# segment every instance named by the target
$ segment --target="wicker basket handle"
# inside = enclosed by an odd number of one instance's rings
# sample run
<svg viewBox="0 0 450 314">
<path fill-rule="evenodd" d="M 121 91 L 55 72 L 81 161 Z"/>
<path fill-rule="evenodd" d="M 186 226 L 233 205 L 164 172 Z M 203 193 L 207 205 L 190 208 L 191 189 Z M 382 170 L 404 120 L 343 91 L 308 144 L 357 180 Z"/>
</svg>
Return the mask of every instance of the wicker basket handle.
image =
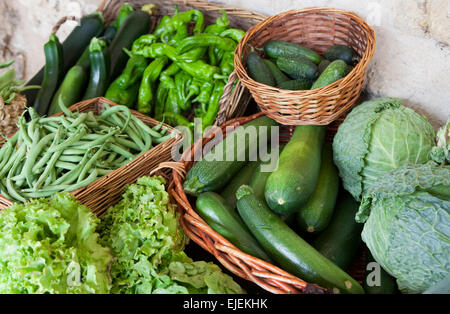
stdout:
<svg viewBox="0 0 450 314">
<path fill-rule="evenodd" d="M 52 34 L 55 34 L 59 29 L 65 22 L 70 20 L 71 21 L 77 21 L 77 23 L 80 19 L 78 17 L 74 16 L 65 16 L 60 19 L 53 28 L 52 30 Z"/>
<path fill-rule="evenodd" d="M 154 169 L 150 172 L 150 175 L 152 175 L 156 173 L 157 171 L 168 168 L 173 170 L 184 180 L 186 173 L 186 171 L 185 166 L 183 162 L 162 162 Z"/>
</svg>

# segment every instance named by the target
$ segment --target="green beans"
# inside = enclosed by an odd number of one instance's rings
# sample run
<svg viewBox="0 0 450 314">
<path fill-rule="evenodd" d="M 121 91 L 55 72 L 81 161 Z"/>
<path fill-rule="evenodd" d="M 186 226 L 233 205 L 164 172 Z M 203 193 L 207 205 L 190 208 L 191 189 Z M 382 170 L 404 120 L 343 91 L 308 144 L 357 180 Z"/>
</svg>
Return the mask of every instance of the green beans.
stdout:
<svg viewBox="0 0 450 314">
<path fill-rule="evenodd" d="M 104 103 L 99 113 L 89 112 L 85 113 L 71 112 L 63 105 L 61 109 L 64 114 L 60 116 L 42 117 L 35 113 L 32 108 L 28 108 L 29 122 L 22 115 L 18 123 L 19 130 L 13 137 L 8 138 L 0 150 L 0 193 L 12 201 L 23 202 L 30 198 L 43 197 L 48 197 L 55 193 L 65 191 L 70 192 L 87 185 L 130 162 L 134 158 L 147 151 L 153 146 L 163 142 L 172 136 L 162 124 L 150 127 L 131 113 L 127 106 L 110 106 Z"/>
</svg>

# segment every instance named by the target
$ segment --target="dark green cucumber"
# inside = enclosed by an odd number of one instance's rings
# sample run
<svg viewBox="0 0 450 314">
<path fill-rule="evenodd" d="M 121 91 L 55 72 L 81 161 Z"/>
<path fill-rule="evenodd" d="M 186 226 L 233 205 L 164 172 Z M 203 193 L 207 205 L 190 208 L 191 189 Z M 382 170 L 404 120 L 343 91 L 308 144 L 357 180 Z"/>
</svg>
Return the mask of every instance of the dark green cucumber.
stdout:
<svg viewBox="0 0 450 314">
<path fill-rule="evenodd" d="M 326 59 L 325 59 L 321 61 L 318 66 L 318 70 L 320 74 L 326 69 L 331 62 L 332 61 L 330 61 Z"/>
<path fill-rule="evenodd" d="M 311 80 L 315 79 L 318 75 L 318 68 L 313 62 L 306 58 L 302 56 L 285 56 L 277 59 L 276 63 L 280 70 L 287 74 L 294 79 L 306 79 Z"/>
<path fill-rule="evenodd" d="M 348 64 L 348 65 L 352 65 L 356 63 L 358 60 L 358 58 L 355 52 L 351 47 L 344 45 L 335 45 L 330 47 L 325 51 L 324 55 L 327 60 L 332 61 L 338 60 L 342 60 Z"/>
<path fill-rule="evenodd" d="M 206 192 L 201 194 L 200 194 L 196 201 L 196 209 L 199 214 L 211 228 L 220 234 L 245 253 L 269 262 L 271 262 L 271 258 L 264 251 L 257 242 L 235 210 L 226 203 L 225 199 L 215 192 Z"/>
<path fill-rule="evenodd" d="M 374 267 L 372 263 L 376 263 L 369 249 L 366 246 L 365 253 L 366 268 L 363 281 L 363 287 L 367 295 L 368 294 L 393 294 L 398 291 L 397 287 L 396 280 L 385 271 L 379 264 Z M 450 294 L 450 291 L 446 292 Z"/>
<path fill-rule="evenodd" d="M 301 208 L 297 214 L 297 221 L 301 229 L 310 233 L 318 233 L 325 229 L 329 223 L 331 219 L 336 202 L 339 188 L 339 178 L 337 170 L 333 162 L 333 153 L 331 144 L 327 143 L 324 143 L 322 153 L 322 157 L 319 175 L 315 190 L 305 206 Z"/>
<path fill-rule="evenodd" d="M 45 59 L 46 59 L 44 79 L 38 93 L 34 103 L 34 110 L 41 115 L 46 115 L 50 106 L 53 97 L 58 88 L 58 87 L 62 80 L 64 75 L 63 50 L 58 38 L 55 34 L 51 34 L 48 42 L 44 46 Z"/>
<path fill-rule="evenodd" d="M 140 10 L 131 13 L 123 22 L 110 46 L 111 62 L 110 82 L 112 82 L 122 71 L 124 69 L 128 59 L 128 56 L 123 49 L 125 48 L 130 50 L 133 42 L 140 36 L 148 33 L 150 26 L 150 17 L 148 13 Z"/>
<path fill-rule="evenodd" d="M 348 65 L 344 61 L 340 60 L 335 60 L 329 64 L 327 68 L 322 72 L 311 88 L 314 89 L 326 86 L 331 84 L 344 77 L 348 74 L 350 69 Z"/>
<path fill-rule="evenodd" d="M 228 205 L 235 209 L 236 206 L 236 191 L 241 185 L 248 184 L 256 168 L 258 167 L 259 163 L 258 161 L 251 161 L 240 170 L 231 180 L 225 187 L 220 194 L 224 198 Z"/>
<path fill-rule="evenodd" d="M 63 81 L 54 96 L 50 107 L 48 111 L 47 115 L 52 115 L 61 111 L 60 104 L 61 102 L 67 108 L 68 108 L 77 102 L 82 98 L 84 90 L 85 89 L 88 76 L 85 70 L 80 66 L 75 65 L 68 71 Z"/>
<path fill-rule="evenodd" d="M 263 59 L 259 56 L 257 52 L 253 51 L 248 54 L 246 62 L 247 66 L 248 73 L 251 78 L 259 83 L 271 86 L 275 86 L 276 82 L 271 71 Z"/>
<path fill-rule="evenodd" d="M 80 24 L 76 26 L 62 43 L 62 47 L 64 58 L 63 73 L 65 73 L 74 65 L 88 46 L 92 38 L 100 35 L 104 28 L 104 20 L 102 15 L 99 11 L 85 16 L 80 19 Z M 44 75 L 44 66 L 37 74 L 26 83 L 26 86 L 33 85 L 40 85 L 43 83 Z M 37 96 L 38 90 L 27 90 L 22 93 L 27 97 L 28 104 L 33 104 Z"/>
<path fill-rule="evenodd" d="M 279 69 L 275 63 L 270 60 L 266 59 L 263 59 L 264 62 L 270 70 L 275 80 L 276 85 L 280 85 L 282 83 L 290 80 L 290 78 L 286 75 Z"/>
<path fill-rule="evenodd" d="M 256 196 L 251 188 L 245 185 L 238 189 L 237 195 L 238 203 L 237 202 L 238 211 L 242 219 L 254 236 L 271 258 L 275 260 L 277 264 L 285 270 L 296 276 L 311 283 L 315 283 L 336 293 L 365 293 L 359 283 L 337 266 L 321 254 L 298 235 L 284 222 L 274 213 L 269 209 L 265 202 Z"/>
<path fill-rule="evenodd" d="M 280 214 L 286 214 L 298 211 L 305 205 L 313 193 L 319 176 L 321 160 L 321 155 L 325 132 L 325 127 L 312 125 L 302 125 L 296 127 L 290 140 L 281 152 L 279 160 L 279 167 L 268 177 L 265 188 L 265 198 L 270 208 L 274 211 Z"/>
<path fill-rule="evenodd" d="M 95 38 L 93 38 L 89 47 L 90 53 L 90 75 L 89 82 L 83 97 L 84 100 L 102 96 L 104 96 L 108 87 L 109 76 L 110 66 L 110 59 L 109 50 L 107 46 L 105 41 Z"/>
<path fill-rule="evenodd" d="M 355 201 L 351 195 L 344 191 L 342 191 L 340 195 L 330 223 L 326 229 L 312 242 L 313 246 L 326 257 L 343 269 L 347 269 L 353 260 L 358 249 L 361 243 L 361 233 L 363 225 L 355 221 L 355 216 L 359 207 L 359 203 Z"/>
<path fill-rule="evenodd" d="M 288 90 L 309 90 L 312 84 L 311 80 L 303 79 L 300 79 L 296 80 L 291 80 L 283 82 L 277 85 L 278 88 Z"/>
<path fill-rule="evenodd" d="M 264 50 L 265 54 L 271 58 L 278 59 L 278 58 L 292 55 L 306 57 L 315 64 L 319 64 L 323 59 L 320 55 L 310 49 L 298 44 L 290 42 L 279 40 L 269 40 L 264 46 Z"/>
<path fill-rule="evenodd" d="M 267 139 L 270 139 L 271 126 L 278 126 L 275 121 L 265 116 L 263 116 L 245 124 L 238 128 L 214 147 L 199 161 L 195 164 L 187 174 L 184 186 L 185 192 L 191 195 L 197 196 L 201 193 L 208 191 L 218 191 L 226 185 L 230 180 L 247 162 L 249 156 L 254 156 L 259 142 L 259 133 L 266 130 L 268 135 Z M 257 136 L 247 136 L 252 133 Z M 253 144 L 257 145 L 250 145 L 250 139 Z M 230 152 L 234 153 L 230 157 Z"/>
</svg>

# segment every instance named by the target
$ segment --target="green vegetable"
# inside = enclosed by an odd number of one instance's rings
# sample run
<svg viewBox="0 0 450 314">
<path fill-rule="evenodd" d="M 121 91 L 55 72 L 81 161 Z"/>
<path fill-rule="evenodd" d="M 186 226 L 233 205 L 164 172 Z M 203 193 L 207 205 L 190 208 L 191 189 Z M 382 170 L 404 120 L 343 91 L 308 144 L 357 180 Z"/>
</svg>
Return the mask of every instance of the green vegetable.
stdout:
<svg viewBox="0 0 450 314">
<path fill-rule="evenodd" d="M 108 87 L 108 83 L 110 70 L 110 56 L 108 48 L 105 41 L 95 38 L 93 38 L 89 47 L 91 68 L 89 82 L 83 97 L 84 100 L 102 96 L 104 96 L 106 91 Z"/>
<path fill-rule="evenodd" d="M 125 2 L 120 8 L 118 14 L 117 13 L 116 26 L 119 30 L 121 26 L 127 17 L 133 12 L 134 12 L 134 7 L 130 4 L 127 2 Z"/>
<path fill-rule="evenodd" d="M 255 150 L 257 145 L 250 145 L 250 143 L 259 143 L 259 127 L 266 127 L 270 139 L 270 126 L 277 126 L 276 122 L 269 118 L 264 116 L 247 123 L 237 128 L 222 141 L 219 143 L 199 161 L 195 164 L 187 174 L 184 185 L 184 189 L 186 193 L 196 196 L 207 191 L 217 191 L 227 184 L 232 177 L 245 165 L 247 156 L 254 156 L 256 152 Z M 246 128 L 252 129 L 256 128 L 256 137 L 246 135 Z M 230 151 L 234 153 L 230 157 Z"/>
<path fill-rule="evenodd" d="M 351 47 L 344 45 L 335 45 L 330 47 L 325 51 L 324 55 L 326 59 L 332 62 L 336 60 L 342 60 L 349 65 L 351 65 L 357 62 L 358 58 L 355 52 Z"/>
<path fill-rule="evenodd" d="M 142 78 L 139 89 L 138 97 L 137 110 L 142 113 L 149 114 L 152 110 L 154 100 L 153 89 L 153 84 L 155 83 L 164 67 L 168 62 L 168 58 L 164 56 L 158 58 L 153 61 L 148 65 L 143 73 Z"/>
<path fill-rule="evenodd" d="M 305 57 L 314 63 L 318 64 L 324 59 L 320 55 L 313 51 L 301 45 L 294 43 L 285 41 L 277 40 L 269 40 L 264 46 L 264 51 L 267 56 L 271 58 L 277 59 L 281 57 L 292 56 L 300 56 Z"/>
<path fill-rule="evenodd" d="M 224 31 L 229 27 L 230 23 L 229 19 L 228 19 L 226 11 L 221 9 L 222 15 L 216 19 L 216 23 L 214 24 L 209 25 L 205 28 L 204 33 L 215 34 L 220 34 Z"/>
<path fill-rule="evenodd" d="M 429 152 L 434 144 L 435 133 L 430 123 L 414 111 L 402 105 L 401 99 L 391 98 L 380 98 L 362 103 L 351 111 L 339 128 L 333 142 L 334 161 L 339 171 L 345 189 L 351 193 L 356 200 L 360 200 L 371 186 L 378 181 L 379 176 L 388 171 L 408 163 L 423 163 L 427 161 Z"/>
<path fill-rule="evenodd" d="M 283 83 L 290 80 L 290 78 L 285 75 L 277 66 L 275 63 L 270 60 L 266 59 L 263 59 L 264 62 L 270 70 L 274 79 L 275 79 L 275 82 L 278 87 Z"/>
<path fill-rule="evenodd" d="M 310 88 L 312 84 L 311 80 L 305 79 L 300 79 L 296 80 L 291 80 L 285 81 L 277 85 L 278 88 L 288 90 L 305 90 L 310 89 Z"/>
<path fill-rule="evenodd" d="M 442 127 L 438 130 L 436 138 L 436 144 L 430 152 L 430 158 L 440 164 L 450 164 L 450 117 L 449 117 L 445 126 Z"/>
<path fill-rule="evenodd" d="M 191 36 L 187 37 L 180 41 L 177 47 L 177 53 L 180 54 L 184 53 L 193 48 L 198 47 L 206 47 L 210 46 L 226 51 L 234 51 L 237 45 L 235 41 L 231 39 L 222 37 L 218 35 L 203 33 L 205 34 L 200 34 L 195 36 Z"/>
<path fill-rule="evenodd" d="M 365 293 L 357 281 L 352 278 L 341 269 L 321 254 L 300 237 L 291 229 L 274 213 L 270 210 L 263 200 L 255 196 L 252 190 L 249 186 L 243 185 L 237 192 L 237 197 L 238 201 L 237 205 L 239 213 L 249 229 L 257 240 L 268 254 L 285 270 L 296 276 L 312 283 L 315 283 L 336 293 Z"/>
<path fill-rule="evenodd" d="M 122 89 L 117 82 L 117 78 L 113 83 L 111 83 L 107 90 L 105 94 L 105 98 L 109 99 L 117 104 L 126 106 L 130 108 L 133 108 L 137 99 L 140 85 L 140 82 L 138 81 L 126 89 Z"/>
<path fill-rule="evenodd" d="M 449 294 L 450 292 L 450 275 L 449 275 L 443 279 L 433 286 L 429 288 L 425 291 L 422 293 L 427 294 Z"/>
<path fill-rule="evenodd" d="M 148 65 L 148 60 L 144 57 L 139 55 L 135 55 L 129 52 L 130 56 L 125 68 L 119 77 L 115 80 L 117 85 L 122 89 L 126 89 L 140 80 L 145 70 Z"/>
<path fill-rule="evenodd" d="M 318 74 L 318 69 L 316 65 L 311 61 L 307 58 L 300 55 L 301 56 L 290 55 L 292 56 L 284 56 L 276 59 L 276 64 L 280 70 L 287 74 L 294 79 L 301 79 L 312 80 L 316 78 Z"/>
<path fill-rule="evenodd" d="M 230 277 L 222 272 L 218 266 L 201 261 L 194 262 L 183 252 L 188 239 L 180 225 L 178 213 L 175 207 L 170 203 L 169 196 L 165 189 L 165 180 L 160 177 L 140 177 L 136 183 L 127 187 L 120 202 L 108 210 L 99 227 L 102 243 L 111 247 L 115 260 L 111 266 L 112 288 L 111 293 L 131 293 L 135 294 L 166 293 L 239 293 L 245 292 Z"/>
<path fill-rule="evenodd" d="M 101 246 L 98 242 L 98 234 L 94 232 L 99 221 L 89 209 L 78 202 L 71 195 L 63 193 L 54 195 L 49 199 L 34 200 L 21 204 L 16 204 L 0 212 L 0 250 L 2 254 L 2 261 L 0 265 L 0 293 L 9 294 L 27 293 L 32 294 L 100 293 L 104 294 L 110 291 L 110 280 L 108 268 L 113 260 L 108 248 Z"/>
<path fill-rule="evenodd" d="M 207 110 L 203 116 L 202 117 L 202 127 L 204 131 L 207 127 L 208 127 L 214 124 L 215 121 L 220 108 L 220 100 L 222 96 L 224 91 L 225 83 L 221 81 L 216 80 L 214 87 L 212 91 L 211 96 L 208 102 L 208 106 Z"/>
<path fill-rule="evenodd" d="M 61 43 L 56 35 L 52 34 L 48 42 L 44 46 L 44 50 L 46 61 L 44 77 L 41 87 L 38 93 L 33 107 L 38 114 L 42 115 L 46 114 L 50 105 L 54 94 L 57 90 L 59 85 L 63 78 L 64 74 L 63 51 Z"/>
<path fill-rule="evenodd" d="M 216 193 L 212 192 L 207 192 L 200 194 L 196 201 L 196 209 L 199 214 L 211 228 L 227 239 L 237 247 L 246 253 L 271 263 L 271 260 L 265 252 L 261 248 L 257 241 L 253 237 L 250 232 L 233 207 L 231 207 L 226 203 L 225 199 Z"/>
<path fill-rule="evenodd" d="M 305 206 L 313 193 L 320 173 L 321 155 L 325 132 L 324 126 L 310 126 L 306 125 L 296 127 L 291 139 L 286 145 L 280 155 L 278 168 L 268 177 L 265 188 L 265 196 L 267 203 L 272 210 L 280 214 L 286 214 L 294 212 Z"/>
<path fill-rule="evenodd" d="M 323 146 L 320 170 L 316 186 L 313 193 L 305 206 L 300 209 L 297 214 L 297 221 L 302 230 L 312 233 L 319 233 L 327 227 L 332 217 L 339 189 L 339 178 L 337 170 L 333 163 L 332 147 L 327 142 Z"/>
<path fill-rule="evenodd" d="M 331 62 L 332 61 L 330 61 L 326 59 L 322 60 L 318 65 L 318 70 L 320 74 L 326 69 Z"/>
<path fill-rule="evenodd" d="M 344 61 L 340 60 L 336 60 L 331 62 L 314 83 L 310 89 L 314 89 L 326 86 L 331 84 L 340 79 L 344 77 L 350 72 L 350 68 Z"/>
<path fill-rule="evenodd" d="M 372 184 L 363 199 L 356 218 L 357 222 L 365 222 L 362 234 L 362 238 L 371 252 L 376 261 L 391 275 L 396 278 L 400 291 L 407 293 L 421 293 L 439 282 L 450 274 L 449 258 L 450 236 L 450 166 L 440 166 L 430 160 L 427 164 L 411 164 L 402 166 L 378 176 L 377 181 Z"/>
<path fill-rule="evenodd" d="M 260 83 L 271 86 L 275 86 L 276 82 L 271 70 L 257 52 L 253 51 L 248 54 L 246 62 L 249 76 L 254 80 Z"/>
</svg>

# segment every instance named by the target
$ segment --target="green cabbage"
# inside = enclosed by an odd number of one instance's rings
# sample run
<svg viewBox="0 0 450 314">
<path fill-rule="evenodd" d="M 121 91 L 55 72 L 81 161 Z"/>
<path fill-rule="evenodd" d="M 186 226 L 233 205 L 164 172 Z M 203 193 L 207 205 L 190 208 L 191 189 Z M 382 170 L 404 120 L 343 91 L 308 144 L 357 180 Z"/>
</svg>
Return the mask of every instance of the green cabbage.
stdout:
<svg viewBox="0 0 450 314">
<path fill-rule="evenodd" d="M 111 267 L 111 275 L 113 279 L 112 293 L 148 294 L 153 293 L 243 293 L 242 288 L 229 276 L 223 273 L 217 265 L 200 261 L 194 262 L 183 252 L 188 239 L 179 222 L 179 216 L 174 206 L 170 203 L 169 196 L 165 189 L 165 180 L 160 177 L 140 177 L 136 184 L 127 187 L 120 202 L 109 210 L 99 227 L 102 243 L 111 247 L 116 260 Z"/>
<path fill-rule="evenodd" d="M 0 267 L 0 293 L 108 293 L 110 288 L 110 280 L 108 268 L 112 261 L 112 257 L 109 249 L 101 246 L 98 242 L 98 234 L 94 232 L 99 219 L 86 207 L 82 205 L 69 194 L 61 193 L 48 199 L 32 200 L 23 204 L 15 204 L 11 207 L 0 212 L 0 250 L 1 254 Z"/>
<path fill-rule="evenodd" d="M 446 125 L 442 127 L 438 130 L 437 135 L 436 146 L 433 147 L 430 153 L 430 158 L 440 164 L 450 164 L 450 118 L 449 116 Z"/>
<path fill-rule="evenodd" d="M 429 153 L 435 142 L 435 133 L 430 123 L 414 111 L 402 105 L 400 99 L 392 98 L 380 98 L 371 101 L 367 101 L 354 108 L 340 126 L 333 142 L 334 160 L 337 166 L 345 188 L 353 195 L 356 200 L 360 201 L 362 197 L 384 172 L 391 170 L 408 163 L 425 163 L 429 158 Z"/>
<path fill-rule="evenodd" d="M 406 293 L 421 293 L 450 274 L 450 166 L 440 166 L 432 161 L 421 165 L 406 165 L 388 172 L 373 185 L 363 199 L 360 209 L 356 217 L 357 221 L 365 223 L 362 234 L 362 238 L 378 263 L 396 279 L 400 290 Z"/>
</svg>

